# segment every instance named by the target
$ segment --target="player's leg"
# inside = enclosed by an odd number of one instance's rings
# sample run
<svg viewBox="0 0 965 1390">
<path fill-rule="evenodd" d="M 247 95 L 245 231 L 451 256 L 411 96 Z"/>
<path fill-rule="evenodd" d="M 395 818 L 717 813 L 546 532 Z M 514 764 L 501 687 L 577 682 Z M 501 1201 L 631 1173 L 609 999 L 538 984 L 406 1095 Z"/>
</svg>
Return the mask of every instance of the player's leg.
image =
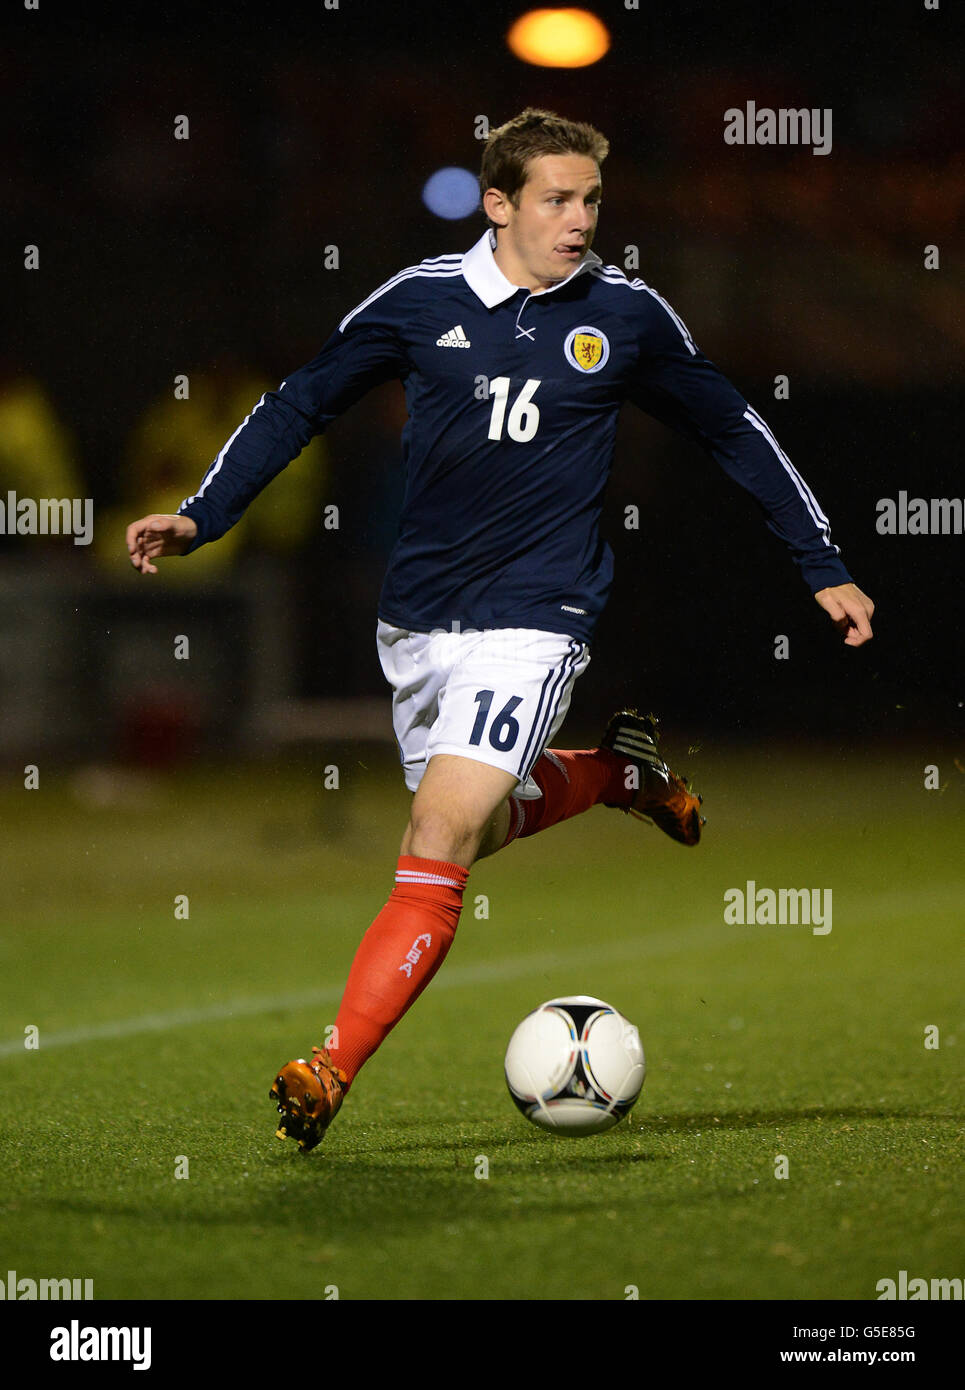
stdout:
<svg viewBox="0 0 965 1390">
<path fill-rule="evenodd" d="M 547 749 L 538 758 L 531 770 L 527 782 L 520 785 L 497 810 L 487 826 L 477 853 L 477 859 L 490 855 L 519 838 L 525 838 L 584 812 L 597 804 L 629 804 L 632 793 L 625 785 L 627 776 L 624 761 L 605 748 L 584 750 Z"/>
<path fill-rule="evenodd" d="M 453 941 L 469 869 L 476 859 L 523 835 L 534 833 L 599 803 L 665 814 L 664 764 L 656 754 L 650 726 L 628 711 L 614 717 L 600 749 L 540 751 L 563 722 L 574 682 L 590 660 L 585 645 L 543 633 L 458 634 L 407 634 L 391 629 L 380 647 L 384 670 L 397 691 L 392 710 L 409 788 L 416 790 L 397 868 L 395 890 L 363 939 L 354 960 L 328 1053 L 317 1050 L 312 1063 L 290 1063 L 272 1087 L 284 1115 L 279 1134 L 292 1134 L 305 1149 L 318 1143 L 355 1075 L 435 975 Z M 645 768 L 645 801 L 640 803 L 637 776 Z M 288 1083 L 298 1092 L 293 1101 L 283 1093 Z M 654 778 L 664 788 L 651 795 Z"/>
<path fill-rule="evenodd" d="M 699 842 L 703 820 L 699 810 L 702 798 L 690 789 L 686 779 L 673 772 L 657 751 L 657 719 L 625 709 L 612 716 L 599 747 L 585 750 L 545 749 L 533 764 L 527 782 L 521 782 L 505 803 L 501 804 L 485 829 L 475 858 L 489 856 L 519 838 L 525 838 L 580 814 L 597 804 L 621 810 L 655 824 L 677 842 L 692 846 Z M 562 713 L 546 738 L 549 743 L 562 723 Z"/>
<path fill-rule="evenodd" d="M 476 860 L 488 857 L 511 842 L 510 831 L 514 814 L 512 807 L 512 796 L 506 798 L 497 808 L 483 832 L 476 855 Z"/>
<path fill-rule="evenodd" d="M 493 823 L 478 857 L 511 843 L 514 839 L 528 837 L 599 804 L 621 810 L 653 823 L 678 842 L 692 847 L 699 842 L 703 820 L 699 810 L 702 798 L 691 790 L 686 780 L 672 771 L 657 750 L 656 718 L 624 709 L 612 717 L 599 747 L 587 750 L 546 749 L 531 770 L 529 788 L 535 785 L 538 795 L 524 787 L 509 798 L 504 837 L 496 841 L 503 820 Z"/>
<path fill-rule="evenodd" d="M 497 814 L 508 826 L 507 798 L 519 783 L 514 774 L 482 762 L 452 754 L 435 754 L 430 760 L 412 802 L 409 823 L 404 834 L 400 851 L 402 855 L 445 860 L 469 869 L 478 856 L 481 839 Z"/>
<path fill-rule="evenodd" d="M 421 994 L 441 966 L 453 942 L 462 906 L 463 892 L 479 841 L 498 804 L 504 801 L 516 780 L 502 770 L 474 760 L 448 755 L 432 756 L 413 800 L 397 866 L 393 892 L 363 938 L 354 957 L 335 1024 L 330 1054 L 345 1076 L 344 1089 Z"/>
<path fill-rule="evenodd" d="M 477 711 L 454 696 L 448 699 L 449 722 L 439 720 L 440 695 L 465 644 L 434 640 L 434 634 L 407 634 L 380 624 L 380 656 L 387 677 L 394 688 L 393 719 L 409 788 L 415 791 L 390 897 L 365 934 L 355 956 L 327 1050 L 316 1049 L 312 1062 L 294 1061 L 280 1071 L 271 1090 L 282 1114 L 278 1135 L 295 1138 L 304 1150 L 319 1143 L 359 1069 L 413 1004 L 439 968 L 452 943 L 461 909 L 463 890 L 483 832 L 518 780 L 513 774 L 482 759 L 450 753 L 433 754 L 428 737 L 442 723 L 451 748 L 470 738 Z"/>
</svg>

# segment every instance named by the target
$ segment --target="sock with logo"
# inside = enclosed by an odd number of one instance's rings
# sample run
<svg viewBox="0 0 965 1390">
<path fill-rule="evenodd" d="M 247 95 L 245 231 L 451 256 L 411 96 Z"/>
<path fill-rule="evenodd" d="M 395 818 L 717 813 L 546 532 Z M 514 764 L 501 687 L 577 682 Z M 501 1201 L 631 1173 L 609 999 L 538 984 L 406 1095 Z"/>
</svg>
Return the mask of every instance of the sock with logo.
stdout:
<svg viewBox="0 0 965 1390">
<path fill-rule="evenodd" d="M 362 1066 L 424 990 L 444 960 L 454 937 L 469 871 L 457 865 L 410 856 L 399 857 L 393 892 L 361 941 L 352 964 L 329 1048 L 333 1062 L 347 1074 L 349 1085 Z"/>
<path fill-rule="evenodd" d="M 604 747 L 591 750 L 545 750 L 530 773 L 542 792 L 541 798 L 530 800 L 510 796 L 510 824 L 504 846 L 519 838 L 525 838 L 582 812 L 597 804 L 629 806 L 635 792 L 626 786 L 627 760 Z"/>
</svg>

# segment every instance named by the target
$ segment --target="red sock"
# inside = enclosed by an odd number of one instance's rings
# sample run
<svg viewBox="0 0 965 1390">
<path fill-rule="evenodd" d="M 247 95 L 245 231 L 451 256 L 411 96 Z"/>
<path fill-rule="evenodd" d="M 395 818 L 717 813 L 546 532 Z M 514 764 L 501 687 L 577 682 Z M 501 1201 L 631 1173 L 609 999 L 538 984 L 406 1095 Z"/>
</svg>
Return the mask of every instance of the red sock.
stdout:
<svg viewBox="0 0 965 1390">
<path fill-rule="evenodd" d="M 536 764 L 531 774 L 542 792 L 541 799 L 525 800 L 512 795 L 510 799 L 510 824 L 505 845 L 517 838 L 525 838 L 582 812 L 597 804 L 629 804 L 634 791 L 626 786 L 627 761 L 608 749 L 599 748 L 591 750 L 546 750 Z"/>
<path fill-rule="evenodd" d="M 468 871 L 458 865 L 403 855 L 398 861 L 396 885 L 387 902 L 362 939 L 352 964 L 329 1047 L 334 1063 L 346 1073 L 349 1083 L 434 976 L 453 942 Z"/>
</svg>

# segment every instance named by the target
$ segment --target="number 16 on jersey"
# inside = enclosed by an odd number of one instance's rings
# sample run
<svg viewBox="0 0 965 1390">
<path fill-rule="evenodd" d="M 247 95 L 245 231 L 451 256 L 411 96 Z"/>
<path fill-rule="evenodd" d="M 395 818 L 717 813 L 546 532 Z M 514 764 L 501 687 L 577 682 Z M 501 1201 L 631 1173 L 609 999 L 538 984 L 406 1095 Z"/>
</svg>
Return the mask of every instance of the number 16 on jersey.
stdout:
<svg viewBox="0 0 965 1390">
<path fill-rule="evenodd" d="M 535 436 L 539 425 L 540 413 L 532 398 L 541 383 L 539 379 L 528 379 L 513 403 L 509 411 L 508 421 L 505 419 L 511 383 L 509 377 L 498 377 L 491 380 L 490 387 L 493 403 L 488 434 L 489 440 L 501 440 L 505 420 L 507 434 L 512 441 L 526 443 Z"/>
</svg>

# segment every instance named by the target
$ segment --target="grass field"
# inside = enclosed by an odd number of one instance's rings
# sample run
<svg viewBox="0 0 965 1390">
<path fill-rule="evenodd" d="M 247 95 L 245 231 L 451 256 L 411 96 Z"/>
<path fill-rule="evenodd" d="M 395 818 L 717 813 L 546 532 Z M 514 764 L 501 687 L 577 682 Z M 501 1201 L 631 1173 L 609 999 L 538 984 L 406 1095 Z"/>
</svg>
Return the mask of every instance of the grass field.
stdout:
<svg viewBox="0 0 965 1390">
<path fill-rule="evenodd" d="M 276 1140 L 267 1090 L 276 1066 L 315 1043 L 332 1020 L 356 942 L 388 894 L 407 801 L 395 764 L 356 749 L 335 792 L 298 768 L 206 770 L 138 781 L 43 776 L 40 790 L 4 792 L 0 950 L 0 1268 L 30 1277 L 92 1277 L 96 1298 L 323 1298 L 334 1285 L 342 1299 L 623 1299 L 632 1284 L 642 1299 L 874 1299 L 879 1278 L 963 1276 L 963 788 L 925 792 L 921 757 L 701 752 L 697 768 L 711 821 L 701 848 L 690 852 L 618 813 L 599 809 L 477 865 L 455 945 L 438 978 L 364 1071 L 324 1145 L 309 1157 Z M 565 992 L 605 997 L 637 1022 L 649 1060 L 646 1086 L 632 1115 L 609 1135 L 572 1142 L 530 1128 L 505 1093 L 501 1058 L 514 1024 L 540 1001 Z M 752 878 L 759 886 L 832 889 L 833 931 L 817 936 L 807 926 L 725 925 L 722 895 Z M 174 916 L 179 894 L 189 897 L 189 919 Z M 28 1027 L 39 1028 L 39 1048 L 24 1048 Z M 788 1158 L 788 1177 L 774 1176 L 778 1154 Z M 931 1024 L 941 1045 L 924 1047 Z"/>
</svg>

